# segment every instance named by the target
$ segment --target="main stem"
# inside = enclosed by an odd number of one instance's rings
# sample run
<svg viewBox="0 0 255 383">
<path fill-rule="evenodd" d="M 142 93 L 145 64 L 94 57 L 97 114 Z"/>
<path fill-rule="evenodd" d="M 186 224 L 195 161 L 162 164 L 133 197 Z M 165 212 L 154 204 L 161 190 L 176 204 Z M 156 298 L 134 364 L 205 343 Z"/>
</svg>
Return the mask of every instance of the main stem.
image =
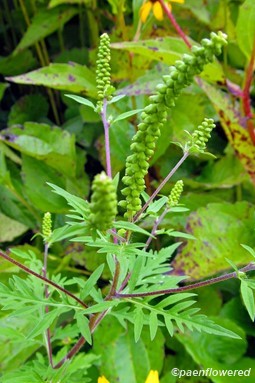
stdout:
<svg viewBox="0 0 255 383">
<path fill-rule="evenodd" d="M 52 350 L 51 339 L 50 328 L 47 328 L 46 333 L 46 339 L 48 355 L 49 361 L 52 368 L 53 366 Z M 48 243 L 45 243 L 44 252 L 44 262 L 42 270 L 42 274 L 45 279 L 47 276 L 47 267 L 48 253 L 49 247 Z M 48 285 L 45 285 L 45 298 L 47 299 L 49 296 Z M 48 306 L 45 306 L 45 311 L 47 315 L 49 313 L 49 309 Z"/>
</svg>

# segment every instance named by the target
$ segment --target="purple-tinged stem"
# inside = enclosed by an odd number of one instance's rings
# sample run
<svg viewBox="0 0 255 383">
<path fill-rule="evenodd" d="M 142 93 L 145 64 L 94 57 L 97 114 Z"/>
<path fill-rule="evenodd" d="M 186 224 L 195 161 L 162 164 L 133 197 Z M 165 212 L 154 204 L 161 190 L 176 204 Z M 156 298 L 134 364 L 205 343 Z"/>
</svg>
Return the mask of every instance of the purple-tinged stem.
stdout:
<svg viewBox="0 0 255 383">
<path fill-rule="evenodd" d="M 47 328 L 46 333 L 46 339 L 48 356 L 51 367 L 53 367 L 52 349 L 51 338 L 50 328 Z M 42 270 L 42 274 L 45 279 L 47 276 L 47 267 L 48 253 L 49 247 L 48 243 L 45 243 L 44 250 L 44 262 Z M 48 285 L 45 285 L 45 298 L 47 299 L 49 296 Z M 47 314 L 49 313 L 49 309 L 48 306 L 45 306 L 45 313 Z"/>
<path fill-rule="evenodd" d="M 136 214 L 134 218 L 134 222 L 137 222 L 142 213 L 146 210 L 149 205 L 154 199 L 169 180 L 182 164 L 187 158 L 189 156 L 189 152 L 184 152 L 183 156 L 182 157 L 172 170 L 169 173 L 161 183 L 155 191 L 144 205 L 140 211 Z"/>
<path fill-rule="evenodd" d="M 178 34 L 183 40 L 188 47 L 190 50 L 192 46 L 188 39 L 186 35 L 181 28 L 174 17 L 172 13 L 168 7 L 164 0 L 158 0 L 161 5 L 161 6 L 165 13 L 168 18 Z"/>
<path fill-rule="evenodd" d="M 110 125 L 107 119 L 107 100 L 108 99 L 104 98 L 103 103 L 103 105 L 101 113 L 102 120 L 104 128 L 105 139 L 105 143 L 106 161 L 106 172 L 109 177 L 112 178 L 111 160 L 110 149 L 110 142 L 109 133 Z"/>
<path fill-rule="evenodd" d="M 170 209 L 167 207 L 159 217 L 155 220 L 151 233 L 151 235 L 147 240 L 143 249 L 144 250 L 146 250 L 150 244 L 152 240 L 155 235 L 159 225 L 160 225 L 163 220 L 165 216 L 169 211 Z"/>
<path fill-rule="evenodd" d="M 33 271 L 19 262 L 17 261 L 0 251 L 0 256 L 9 262 L 15 265 L 27 273 L 36 277 L 44 282 L 45 284 L 50 285 L 57 289 L 61 291 L 72 298 L 77 302 L 84 308 L 88 308 L 88 307 L 84 302 L 74 295 L 69 291 L 52 281 L 45 277 Z"/>
<path fill-rule="evenodd" d="M 116 293 L 115 296 L 117 298 L 132 298 L 143 297 L 161 295 L 166 294 L 181 293 L 185 291 L 188 291 L 202 287 L 214 284 L 230 279 L 234 278 L 238 278 L 238 274 L 237 272 L 233 272 L 224 275 L 207 280 L 180 287 L 172 289 L 161 290 L 141 293 L 126 294 Z M 255 269 L 255 263 L 249 263 L 248 265 L 239 270 L 239 272 L 243 272 L 254 271 Z"/>
</svg>

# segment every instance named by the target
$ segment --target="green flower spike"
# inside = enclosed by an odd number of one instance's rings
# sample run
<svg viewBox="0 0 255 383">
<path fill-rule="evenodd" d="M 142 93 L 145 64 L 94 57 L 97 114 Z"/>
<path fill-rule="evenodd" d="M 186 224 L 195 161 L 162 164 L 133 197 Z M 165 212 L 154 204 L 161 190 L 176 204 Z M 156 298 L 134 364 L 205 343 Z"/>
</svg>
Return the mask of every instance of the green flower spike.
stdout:
<svg viewBox="0 0 255 383">
<path fill-rule="evenodd" d="M 42 234 L 45 242 L 47 242 L 52 234 L 52 226 L 51 213 L 47 212 L 44 215 L 42 223 Z"/>
<path fill-rule="evenodd" d="M 206 148 L 206 145 L 209 140 L 211 136 L 212 129 L 215 128 L 214 120 L 212 119 L 205 118 L 201 125 L 200 124 L 196 130 L 195 130 L 191 136 L 191 140 L 187 142 L 187 149 L 191 152 L 204 152 Z"/>
<path fill-rule="evenodd" d="M 127 158 L 125 175 L 122 180 L 125 186 L 122 193 L 126 200 L 120 201 L 119 205 L 126 209 L 126 216 L 132 218 L 141 208 L 141 204 L 140 195 L 145 187 L 144 176 L 147 174 L 149 166 L 149 159 L 153 156 L 162 125 L 166 122 L 167 109 L 175 106 L 175 101 L 183 88 L 191 84 L 194 76 L 202 72 L 205 65 L 213 60 L 215 55 L 220 55 L 223 46 L 227 44 L 226 35 L 220 32 L 217 34 L 211 32 L 211 39 L 203 39 L 200 47 L 196 46 L 192 48 L 193 55 L 188 54 L 184 54 L 183 59 L 176 61 L 175 66 L 171 66 L 169 75 L 163 76 L 164 83 L 157 86 L 157 91 L 155 95 L 149 96 L 150 104 L 146 106 L 141 114 L 142 121 L 138 126 L 137 132 L 133 138 L 133 142 L 131 145 L 131 155 Z"/>
<path fill-rule="evenodd" d="M 100 42 L 98 50 L 96 75 L 96 79 L 98 95 L 98 106 L 101 106 L 104 98 L 110 101 L 111 97 L 112 92 L 113 94 L 114 89 L 111 85 L 111 71 L 110 62 L 111 58 L 110 49 L 110 39 L 107 33 L 104 33 L 100 38 Z"/>
<path fill-rule="evenodd" d="M 182 180 L 178 180 L 172 189 L 171 192 L 169 196 L 168 203 L 168 207 L 170 208 L 178 205 L 181 195 L 183 191 L 183 187 L 184 185 Z"/>
<path fill-rule="evenodd" d="M 90 212 L 89 220 L 92 227 L 101 231 L 105 231 L 111 228 L 113 224 L 115 217 L 117 213 L 117 200 L 116 191 L 112 179 L 107 176 L 104 171 L 95 177 L 92 186 L 92 196 L 90 206 Z"/>
</svg>

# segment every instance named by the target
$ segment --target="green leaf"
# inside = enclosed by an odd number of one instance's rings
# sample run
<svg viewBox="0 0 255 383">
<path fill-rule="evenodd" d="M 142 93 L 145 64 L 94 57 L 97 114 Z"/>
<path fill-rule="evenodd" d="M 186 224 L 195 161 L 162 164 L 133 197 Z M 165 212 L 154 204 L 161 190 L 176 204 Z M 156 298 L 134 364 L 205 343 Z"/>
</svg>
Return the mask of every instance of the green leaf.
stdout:
<svg viewBox="0 0 255 383">
<path fill-rule="evenodd" d="M 93 272 L 85 283 L 81 291 L 81 299 L 83 300 L 90 294 L 91 290 L 96 284 L 102 273 L 104 269 L 104 264 L 102 264 Z"/>
<path fill-rule="evenodd" d="M 248 286 L 247 282 L 243 279 L 241 279 L 241 293 L 243 300 L 243 301 L 251 319 L 254 323 L 255 315 L 255 307 L 253 290 Z"/>
<path fill-rule="evenodd" d="M 76 318 L 78 327 L 82 335 L 90 345 L 92 344 L 92 340 L 91 333 L 89 325 L 89 321 L 87 317 L 81 312 L 77 312 L 75 316 Z"/>
<path fill-rule="evenodd" d="M 135 109 L 137 110 L 132 110 L 121 114 L 112 121 L 112 124 L 116 123 L 118 121 L 122 121 L 120 120 L 127 119 L 129 117 L 133 116 L 134 115 L 141 112 L 144 109 Z"/>
<path fill-rule="evenodd" d="M 148 207 L 146 211 L 146 213 L 151 213 L 155 214 L 167 203 L 168 199 L 165 195 L 157 200 L 151 203 Z"/>
<path fill-rule="evenodd" d="M 85 98 L 78 96 L 69 94 L 65 94 L 65 96 L 70 98 L 81 104 L 86 105 L 91 108 L 94 109 L 95 109 L 95 105 L 89 100 Z"/>
<path fill-rule="evenodd" d="M 158 322 L 157 313 L 153 311 L 151 311 L 149 319 L 150 336 L 150 337 L 152 341 L 155 337 L 158 329 Z"/>
<path fill-rule="evenodd" d="M 10 242 L 17 237 L 25 233 L 28 229 L 29 228 L 25 225 L 8 217 L 7 216 L 0 213 L 0 242 Z"/>
<path fill-rule="evenodd" d="M 254 222 L 253 216 L 255 208 L 246 202 L 238 202 L 235 204 L 224 202 L 222 203 L 213 203 L 209 204 L 205 207 L 198 208 L 196 212 L 191 213 L 187 222 L 187 231 L 196 237 L 196 241 L 190 240 L 184 245 L 173 261 L 172 266 L 177 274 L 183 272 L 195 279 L 200 279 L 221 272 L 227 268 L 225 258 L 231 259 L 238 267 L 246 264 L 253 259 L 239 244 L 247 242 L 255 245 L 255 241 L 253 232 Z M 227 232 L 229 235 L 222 237 L 217 233 Z M 192 259 L 188 254 L 193 254 Z M 214 217 L 212 222 L 211 217 Z"/>
<path fill-rule="evenodd" d="M 33 56 L 32 52 L 29 50 L 25 50 L 15 55 L 12 54 L 6 57 L 0 57 L 0 73 L 5 76 L 12 76 L 19 75 L 23 73 L 36 67 L 37 63 L 35 58 Z"/>
<path fill-rule="evenodd" d="M 106 311 L 119 304 L 119 302 L 117 301 L 106 301 L 104 302 L 98 303 L 84 310 L 83 311 L 84 314 L 92 314 L 100 312 Z"/>
<path fill-rule="evenodd" d="M 112 104 L 119 101 L 120 100 L 126 96 L 124 95 L 116 95 L 118 96 L 114 96 L 109 102 L 108 100 L 108 104 Z"/>
<path fill-rule="evenodd" d="M 48 7 L 51 8 L 58 6 L 62 4 L 88 4 L 92 1 L 90 0 L 50 0 Z"/>
<path fill-rule="evenodd" d="M 135 310 L 134 317 L 134 336 L 135 342 L 139 342 L 138 341 L 140 338 L 143 326 L 144 317 L 142 309 L 139 307 L 138 306 Z"/>
<path fill-rule="evenodd" d="M 6 77 L 7 80 L 15 83 L 31 85 L 40 85 L 52 88 L 54 89 L 63 90 L 75 93 L 80 93 L 84 95 L 88 95 L 95 98 L 97 97 L 97 90 L 95 80 L 95 76 L 86 66 L 77 64 L 76 63 L 60 64 L 51 64 L 47 67 L 44 67 L 22 75 L 11 77 Z"/>
<path fill-rule="evenodd" d="M 157 60 L 162 61 L 169 65 L 174 64 L 175 61 L 181 58 L 183 53 L 188 53 L 189 50 L 184 43 L 181 38 L 169 37 L 163 37 L 158 39 L 150 40 L 144 40 L 128 42 L 124 42 L 114 43 L 110 46 L 115 49 L 122 49 L 127 50 L 131 52 L 146 56 L 152 60 Z"/>
<path fill-rule="evenodd" d="M 240 245 L 245 249 L 255 258 L 255 252 L 250 246 L 243 244 Z"/>
<path fill-rule="evenodd" d="M 43 333 L 46 329 L 50 327 L 54 320 L 58 318 L 63 312 L 67 311 L 67 309 L 65 308 L 59 308 L 44 314 L 46 315 L 44 315 L 39 321 L 32 330 L 27 336 L 27 339 L 32 339 Z"/>
<path fill-rule="evenodd" d="M 144 265 L 144 257 L 138 256 L 135 261 L 134 264 L 132 272 L 131 277 L 128 283 L 129 293 L 132 293 L 135 288 L 137 282 L 140 276 L 141 269 Z"/>
<path fill-rule="evenodd" d="M 76 162 L 75 141 L 75 137 L 57 127 L 52 127 L 46 124 L 41 124 L 33 122 L 26 122 L 23 127 L 12 127 L 3 131 L 2 132 L 4 138 L 4 142 L 8 145 L 24 154 L 39 160 L 41 160 L 58 171 L 70 177 L 75 176 L 76 172 Z"/>
<path fill-rule="evenodd" d="M 49 106 L 47 101 L 43 95 L 39 94 L 35 94 L 31 95 L 27 95 L 19 99 L 12 107 L 9 114 L 8 119 L 8 125 L 23 124 L 27 121 L 34 121 L 40 122 L 41 119 L 46 117 L 48 113 Z"/>
<path fill-rule="evenodd" d="M 255 42 L 255 22 L 254 24 L 255 16 L 255 4 L 253 0 L 245 0 L 243 4 L 239 7 L 239 14 L 236 27 L 237 40 L 240 48 L 246 56 L 248 60 L 250 59 Z"/>
<path fill-rule="evenodd" d="M 133 223 L 125 221 L 118 221 L 114 223 L 114 227 L 118 229 L 124 229 L 129 230 L 133 232 L 137 232 L 143 234 L 147 236 L 151 236 L 151 233 L 150 233 L 145 230 L 141 228 L 137 225 Z"/>
<path fill-rule="evenodd" d="M 47 9 L 43 9 L 37 12 L 32 20 L 31 24 L 23 36 L 20 42 L 13 53 L 16 54 L 21 51 L 33 45 L 40 40 L 51 34 L 57 30 L 62 28 L 66 22 L 70 20 L 78 12 L 78 8 L 66 7 L 68 8 Z"/>
<path fill-rule="evenodd" d="M 0 83 L 0 101 L 2 100 L 5 90 L 8 88 L 9 84 L 5 83 Z M 0 64 L 1 66 L 1 62 L 0 60 Z"/>
<path fill-rule="evenodd" d="M 46 183 L 47 181 L 56 182 L 63 187 L 63 177 L 55 170 L 48 166 L 42 162 L 30 157 L 24 155 L 22 163 L 22 171 L 24 176 L 24 180 L 25 192 L 29 199 L 35 207 L 43 211 L 48 211 L 61 213 L 65 213 L 67 209 L 66 203 L 61 197 L 54 195 L 48 187 Z"/>
<path fill-rule="evenodd" d="M 104 362 L 100 370 L 100 374 L 106 376 L 110 382 L 132 383 L 145 382 L 147 376 L 150 369 L 161 371 L 164 358 L 164 338 L 160 330 L 159 331 L 151 344 L 149 329 L 145 327 L 138 342 L 135 344 L 133 330 L 130 324 L 126 330 L 120 325 L 114 317 L 106 317 L 97 330 L 94 335 L 94 353 L 99 354 Z"/>
</svg>

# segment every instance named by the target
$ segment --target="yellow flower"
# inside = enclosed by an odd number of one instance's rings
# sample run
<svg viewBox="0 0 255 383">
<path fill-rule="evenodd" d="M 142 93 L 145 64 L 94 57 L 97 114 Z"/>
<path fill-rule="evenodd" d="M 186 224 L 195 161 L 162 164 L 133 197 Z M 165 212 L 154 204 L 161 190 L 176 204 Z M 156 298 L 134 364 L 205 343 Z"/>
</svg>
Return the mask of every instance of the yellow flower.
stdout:
<svg viewBox="0 0 255 383">
<path fill-rule="evenodd" d="M 145 382 L 146 383 L 159 383 L 159 379 L 158 372 L 156 371 L 151 370 Z M 103 376 L 98 378 L 98 383 L 111 383 Z"/>
<path fill-rule="evenodd" d="M 153 11 L 153 13 L 156 19 L 160 21 L 163 20 L 163 10 L 161 5 L 159 1 L 157 0 L 147 0 L 142 6 L 140 10 L 140 18 L 143 23 L 145 23 L 151 11 L 152 9 Z M 169 2 L 170 1 L 171 2 L 184 3 L 185 0 L 169 0 L 168 2 L 167 7 L 168 5 L 169 10 L 171 11 L 172 8 L 170 3 Z"/>
<path fill-rule="evenodd" d="M 103 376 L 101 377 L 98 378 L 98 383 L 111 383 Z"/>
<path fill-rule="evenodd" d="M 151 370 L 145 382 L 146 383 L 159 383 L 159 380 L 158 371 L 155 371 Z"/>
</svg>

